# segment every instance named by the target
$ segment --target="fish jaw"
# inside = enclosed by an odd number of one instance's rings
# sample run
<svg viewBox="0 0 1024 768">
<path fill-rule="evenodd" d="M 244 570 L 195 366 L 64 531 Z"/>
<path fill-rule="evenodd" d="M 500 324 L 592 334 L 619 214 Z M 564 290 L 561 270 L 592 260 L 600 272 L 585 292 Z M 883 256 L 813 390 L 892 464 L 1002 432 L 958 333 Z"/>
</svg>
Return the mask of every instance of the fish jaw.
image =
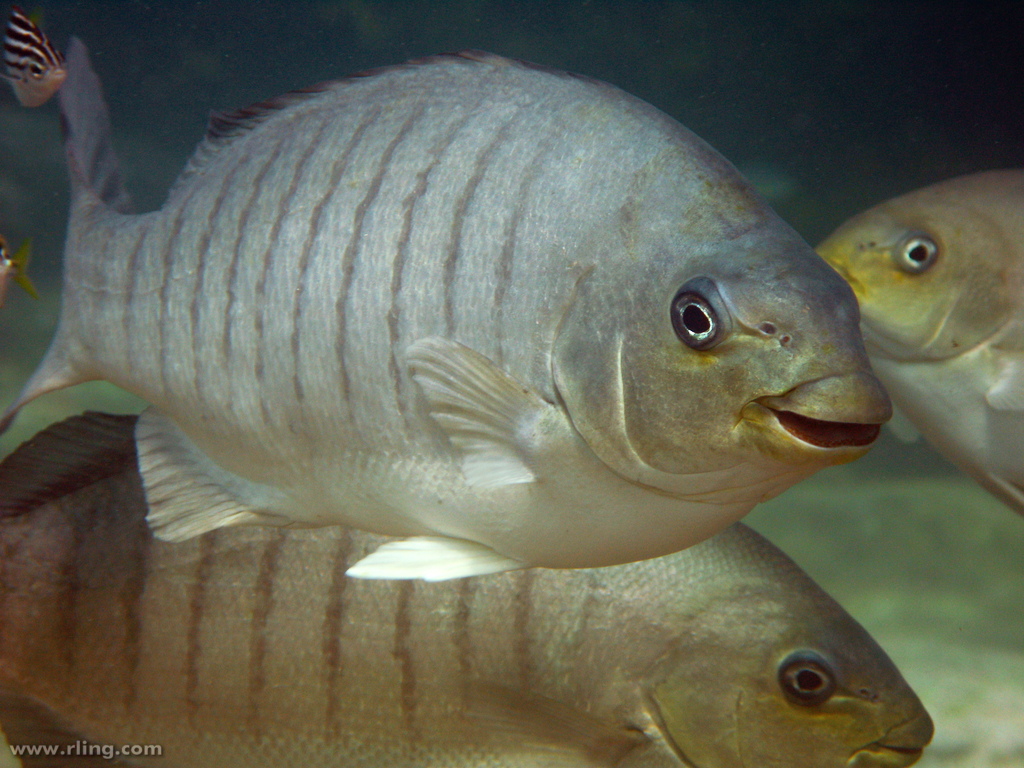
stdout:
<svg viewBox="0 0 1024 768">
<path fill-rule="evenodd" d="M 893 728 L 882 738 L 864 747 L 853 754 L 847 764 L 851 768 L 905 768 L 914 764 L 921 758 L 924 748 L 930 743 L 934 733 L 933 721 L 923 707 L 918 713 L 903 723 Z"/>
</svg>

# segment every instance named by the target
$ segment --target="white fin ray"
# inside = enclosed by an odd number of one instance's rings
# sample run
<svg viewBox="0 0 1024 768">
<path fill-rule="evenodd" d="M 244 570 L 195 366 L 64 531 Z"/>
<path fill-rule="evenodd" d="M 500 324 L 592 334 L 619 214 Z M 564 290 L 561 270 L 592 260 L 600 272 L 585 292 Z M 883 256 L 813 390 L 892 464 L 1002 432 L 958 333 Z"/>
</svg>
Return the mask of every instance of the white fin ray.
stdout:
<svg viewBox="0 0 1024 768">
<path fill-rule="evenodd" d="M 430 414 L 462 455 L 462 470 L 468 484 L 482 489 L 535 481 L 536 475 L 530 464 L 530 455 L 535 441 L 534 430 L 538 422 L 553 406 L 512 378 L 486 357 L 460 343 L 438 337 L 428 337 L 418 341 L 408 347 L 407 360 L 412 375 L 430 406 Z"/>
<path fill-rule="evenodd" d="M 140 415 L 135 431 L 139 468 L 149 508 L 147 521 L 156 538 L 172 542 L 183 541 L 221 527 L 243 524 L 283 525 L 286 520 L 267 511 L 266 507 L 278 494 L 272 489 L 234 475 L 216 465 L 198 449 L 184 433 L 166 417 L 151 408 Z"/>
<path fill-rule="evenodd" d="M 527 564 L 502 555 L 482 544 L 461 539 L 433 536 L 420 536 L 388 542 L 349 568 L 346 573 L 349 577 L 367 579 L 422 579 L 428 581 L 438 581 L 489 574 L 525 568 Z"/>
<path fill-rule="evenodd" d="M 998 374 L 995 382 L 986 394 L 986 400 L 992 408 L 1002 411 L 1024 411 L 1024 354 L 1007 354 L 999 361 Z"/>
</svg>

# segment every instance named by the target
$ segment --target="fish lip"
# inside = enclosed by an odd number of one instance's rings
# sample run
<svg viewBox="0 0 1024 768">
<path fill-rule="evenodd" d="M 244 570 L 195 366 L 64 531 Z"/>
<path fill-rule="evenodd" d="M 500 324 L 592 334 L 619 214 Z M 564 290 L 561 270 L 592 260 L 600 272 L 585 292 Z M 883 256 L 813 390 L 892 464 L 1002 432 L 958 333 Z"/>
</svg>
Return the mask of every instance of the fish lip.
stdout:
<svg viewBox="0 0 1024 768">
<path fill-rule="evenodd" d="M 859 749 L 851 757 L 847 765 L 865 765 L 859 760 L 860 756 L 871 756 L 871 764 L 881 768 L 906 768 L 916 763 L 923 756 L 924 747 L 904 747 L 875 742 Z"/>
<path fill-rule="evenodd" d="M 803 442 L 819 448 L 830 449 L 865 447 L 875 442 L 881 432 L 881 424 L 873 423 L 842 422 L 821 420 L 802 415 L 796 412 L 772 407 L 761 403 L 761 405 L 773 414 L 780 427 L 790 435 Z"/>
</svg>

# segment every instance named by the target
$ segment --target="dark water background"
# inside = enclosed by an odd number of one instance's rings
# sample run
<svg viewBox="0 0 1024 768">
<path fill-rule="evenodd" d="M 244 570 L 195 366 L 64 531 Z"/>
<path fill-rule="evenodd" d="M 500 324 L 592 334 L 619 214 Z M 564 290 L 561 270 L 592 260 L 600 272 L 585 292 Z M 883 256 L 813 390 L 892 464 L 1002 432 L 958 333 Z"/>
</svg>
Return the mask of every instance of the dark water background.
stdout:
<svg viewBox="0 0 1024 768">
<path fill-rule="evenodd" d="M 479 48 L 605 79 L 655 104 L 703 137 L 761 186 L 775 208 L 813 244 L 851 214 L 896 194 L 962 173 L 1024 165 L 1024 6 L 1022 2 L 483 2 L 258 1 L 156 2 L 46 2 L 42 25 L 61 48 L 71 33 L 85 39 L 109 95 L 118 151 L 140 211 L 156 207 L 202 134 L 209 111 L 239 107 L 323 80 L 443 51 Z M 999 719 L 966 698 L 970 684 L 989 689 L 998 681 L 1022 710 L 1005 728 L 1011 740 L 987 757 L 953 738 L 964 723 L 941 728 L 929 765 L 1024 766 L 1024 521 L 1002 508 L 920 444 L 904 445 L 887 438 L 866 460 L 817 476 L 751 517 L 862 619 L 890 648 L 935 712 L 948 693 L 986 724 Z M 0 312 L 0 402 L 6 404 L 43 351 L 54 321 L 67 194 L 56 107 L 22 110 L 6 90 L 0 95 L 0 231 L 14 244 L 32 235 L 36 254 L 32 272 L 45 298 L 33 304 L 16 290 Z M 958 664 L 975 672 L 971 684 L 948 677 Z"/>
</svg>

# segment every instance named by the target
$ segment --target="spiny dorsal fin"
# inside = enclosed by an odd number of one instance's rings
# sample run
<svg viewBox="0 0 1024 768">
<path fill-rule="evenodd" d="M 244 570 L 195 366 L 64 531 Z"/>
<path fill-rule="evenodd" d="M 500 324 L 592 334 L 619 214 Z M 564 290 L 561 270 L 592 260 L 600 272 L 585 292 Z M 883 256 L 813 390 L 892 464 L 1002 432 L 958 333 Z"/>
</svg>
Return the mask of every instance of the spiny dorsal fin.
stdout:
<svg viewBox="0 0 1024 768">
<path fill-rule="evenodd" d="M 43 504 L 60 498 L 123 470 L 135 462 L 134 427 L 138 416 L 88 412 L 52 425 L 24 443 L 0 463 L 0 517 L 9 517 L 29 513 Z"/>
<path fill-rule="evenodd" d="M 470 49 L 458 52 L 437 54 L 412 60 L 402 64 L 384 66 L 357 72 L 338 79 L 323 82 L 303 88 L 239 109 L 210 113 L 205 136 L 171 189 L 171 196 L 194 175 L 199 172 L 224 148 L 282 110 L 325 92 L 356 81 L 448 61 L 461 61 L 493 67 L 514 66 L 546 72 L 558 76 L 583 80 L 607 88 L 613 87 L 586 76 L 563 72 L 556 69 L 479 50 Z"/>
</svg>

